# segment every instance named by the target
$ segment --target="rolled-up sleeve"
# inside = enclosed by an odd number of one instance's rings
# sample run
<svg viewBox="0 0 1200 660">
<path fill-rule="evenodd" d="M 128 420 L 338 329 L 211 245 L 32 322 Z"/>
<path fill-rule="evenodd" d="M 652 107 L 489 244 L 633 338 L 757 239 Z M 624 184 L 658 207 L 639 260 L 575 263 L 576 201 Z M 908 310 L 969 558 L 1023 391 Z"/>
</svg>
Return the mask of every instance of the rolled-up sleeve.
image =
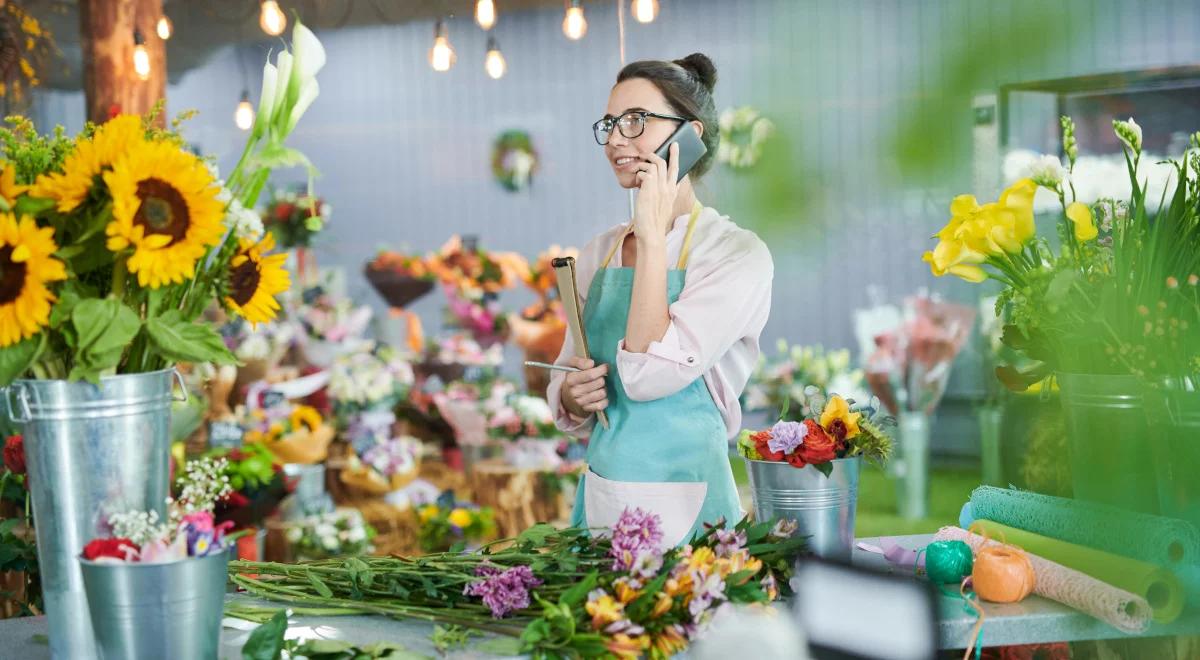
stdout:
<svg viewBox="0 0 1200 660">
<path fill-rule="evenodd" d="M 693 265 L 688 271 L 686 284 L 677 301 L 668 307 L 670 322 L 661 340 L 651 343 L 645 353 L 626 352 L 623 339 L 618 345 L 616 361 L 622 384 L 630 399 L 637 401 L 655 400 L 674 394 L 701 377 L 737 343 L 746 340 L 756 341 L 769 314 L 773 268 L 769 250 L 757 237 L 751 237 L 747 244 L 737 247 L 707 263 Z"/>
</svg>

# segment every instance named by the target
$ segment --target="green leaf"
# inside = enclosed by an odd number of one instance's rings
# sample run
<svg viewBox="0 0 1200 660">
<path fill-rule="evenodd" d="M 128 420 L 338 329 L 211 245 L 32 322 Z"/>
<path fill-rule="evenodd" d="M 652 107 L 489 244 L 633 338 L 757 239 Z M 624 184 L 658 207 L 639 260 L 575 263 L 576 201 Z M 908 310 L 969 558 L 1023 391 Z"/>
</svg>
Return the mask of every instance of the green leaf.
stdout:
<svg viewBox="0 0 1200 660">
<path fill-rule="evenodd" d="M 284 644 L 284 635 L 287 629 L 287 617 L 286 612 L 281 610 L 274 615 L 271 620 L 255 629 L 251 634 L 242 649 L 243 660 L 275 660 L 280 657 Z"/>
<path fill-rule="evenodd" d="M 316 574 L 309 572 L 307 577 L 310 583 L 323 598 L 333 598 L 333 592 Z"/>
<path fill-rule="evenodd" d="M 137 334 L 141 326 L 138 315 L 114 297 L 100 299 L 91 299 L 80 301 L 71 312 L 72 324 L 77 335 L 75 365 L 70 374 L 71 379 L 83 378 L 97 383 L 102 372 L 116 368 L 125 349 Z"/>
<path fill-rule="evenodd" d="M 466 540 L 460 540 L 455 543 L 449 548 L 448 552 L 452 554 L 460 554 L 465 550 L 466 546 Z"/>
<path fill-rule="evenodd" d="M 35 336 L 0 349 L 0 387 L 8 386 L 14 380 L 23 376 L 26 372 L 36 361 L 45 347 L 46 341 L 46 333 L 42 332 Z M 10 395 L 6 390 L 5 395 Z"/>
<path fill-rule="evenodd" d="M 812 464 L 815 469 L 822 473 L 825 477 L 829 477 L 833 468 L 832 461 L 818 464 Z"/>
<path fill-rule="evenodd" d="M 23 196 L 18 198 L 15 205 L 14 214 L 18 216 L 23 215 L 29 215 L 34 216 L 39 214 L 54 207 L 57 201 L 53 199 L 36 198 L 27 196 Z"/>
<path fill-rule="evenodd" d="M 22 522 L 20 518 L 9 518 L 0 522 L 0 537 L 8 534 L 18 525 Z"/>
<path fill-rule="evenodd" d="M 1065 302 L 1068 294 L 1079 275 L 1073 270 L 1064 270 L 1055 274 L 1048 287 L 1046 293 L 1046 302 L 1053 304 L 1061 304 Z"/>
<path fill-rule="evenodd" d="M 518 544 L 525 543 L 529 543 L 537 547 L 545 545 L 547 539 L 557 533 L 558 530 L 551 525 L 544 523 L 539 523 L 530 527 L 521 533 L 517 538 Z"/>
<path fill-rule="evenodd" d="M 484 653 L 491 655 L 504 656 L 516 656 L 521 654 L 522 645 L 520 639 L 509 637 L 498 637 L 481 641 L 473 645 L 472 649 Z"/>
<path fill-rule="evenodd" d="M 151 318 L 146 321 L 146 331 L 155 351 L 172 362 L 211 363 L 230 365 L 239 363 L 236 358 L 229 350 L 220 335 L 210 326 L 195 323 L 183 319 L 179 310 L 171 310 L 160 316 Z"/>
<path fill-rule="evenodd" d="M 562 594 L 559 602 L 572 607 L 577 606 L 585 600 L 588 594 L 597 584 L 599 575 L 598 571 L 592 571 L 582 580 Z"/>
</svg>

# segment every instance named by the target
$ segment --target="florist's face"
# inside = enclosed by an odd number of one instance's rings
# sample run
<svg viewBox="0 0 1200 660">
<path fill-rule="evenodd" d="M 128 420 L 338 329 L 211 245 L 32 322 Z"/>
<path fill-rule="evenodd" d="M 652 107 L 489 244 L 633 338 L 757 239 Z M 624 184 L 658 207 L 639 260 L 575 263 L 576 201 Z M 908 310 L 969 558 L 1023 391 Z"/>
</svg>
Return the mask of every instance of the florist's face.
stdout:
<svg viewBox="0 0 1200 660">
<path fill-rule="evenodd" d="M 624 188 L 637 188 L 636 167 L 642 153 L 652 153 L 675 132 L 679 125 L 677 121 L 647 116 L 642 134 L 632 138 L 625 137 L 618 126 L 613 126 L 607 143 L 603 148 L 619 184 Z M 617 84 L 611 91 L 605 115 L 610 118 L 620 118 L 630 112 L 638 110 L 667 115 L 679 114 L 668 102 L 656 86 L 646 79 L 634 78 Z"/>
</svg>

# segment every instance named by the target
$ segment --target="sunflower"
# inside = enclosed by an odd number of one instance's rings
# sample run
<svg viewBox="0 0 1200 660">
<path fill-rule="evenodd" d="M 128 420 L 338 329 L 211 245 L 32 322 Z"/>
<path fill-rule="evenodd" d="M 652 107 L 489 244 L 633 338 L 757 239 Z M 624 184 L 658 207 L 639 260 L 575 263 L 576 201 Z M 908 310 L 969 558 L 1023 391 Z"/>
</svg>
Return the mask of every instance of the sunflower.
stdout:
<svg viewBox="0 0 1200 660">
<path fill-rule="evenodd" d="M 108 249 L 117 252 L 133 248 L 133 253 L 128 260 L 129 272 L 137 274 L 140 286 L 154 288 L 181 282 L 194 276 L 196 262 L 204 255 L 207 249 L 220 243 L 225 230 L 223 223 L 224 206 L 218 199 L 219 187 L 215 185 L 211 172 L 202 161 L 173 144 L 164 142 L 144 142 L 129 151 L 114 163 L 112 169 L 102 175 L 113 197 L 113 218 L 106 228 Z"/>
<path fill-rule="evenodd" d="M 96 178 L 126 153 L 145 142 L 145 130 L 141 117 L 134 115 L 120 115 L 100 126 L 90 139 L 82 137 L 78 140 L 74 151 L 66 156 L 61 171 L 40 175 L 28 193 L 33 197 L 57 200 L 58 211 L 66 213 L 74 210 L 87 199 Z"/>
<path fill-rule="evenodd" d="M 305 405 L 297 405 L 290 414 L 289 419 L 292 430 L 295 431 L 303 427 L 310 431 L 314 431 L 321 427 L 323 421 L 321 415 L 315 408 Z"/>
<path fill-rule="evenodd" d="M 10 163 L 5 163 L 0 174 L 0 196 L 8 205 L 10 209 L 15 202 L 17 197 L 28 190 L 29 186 L 19 185 L 16 184 L 16 168 L 14 164 Z"/>
<path fill-rule="evenodd" d="M 266 255 L 274 246 L 274 237 L 268 232 L 259 242 L 249 239 L 240 239 L 238 250 L 230 262 L 228 278 L 230 293 L 226 298 L 227 306 L 250 322 L 252 326 L 274 319 L 280 306 L 274 297 L 290 288 L 290 277 L 284 266 L 285 254 Z"/>
<path fill-rule="evenodd" d="M 66 280 L 67 274 L 64 264 L 51 256 L 57 249 L 51 228 L 39 228 L 31 218 L 23 217 L 18 221 L 11 213 L 0 213 L 0 348 L 10 346 L 35 335 L 48 324 L 51 305 L 57 298 L 47 287 L 48 282 Z"/>
</svg>

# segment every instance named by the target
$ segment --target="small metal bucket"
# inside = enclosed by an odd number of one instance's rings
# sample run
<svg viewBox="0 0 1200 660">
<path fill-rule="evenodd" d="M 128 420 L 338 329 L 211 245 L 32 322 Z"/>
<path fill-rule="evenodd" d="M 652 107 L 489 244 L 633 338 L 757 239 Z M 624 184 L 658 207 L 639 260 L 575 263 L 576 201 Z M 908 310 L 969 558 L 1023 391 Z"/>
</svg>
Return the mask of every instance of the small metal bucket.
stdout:
<svg viewBox="0 0 1200 660">
<path fill-rule="evenodd" d="M 1070 459 L 1073 494 L 1076 499 L 1095 501 L 1121 508 L 1153 514 L 1159 513 L 1157 476 L 1153 459 L 1149 460 L 1147 442 L 1150 431 L 1145 409 L 1144 386 L 1136 377 L 1061 373 L 1056 376 L 1060 387 L 1062 404 L 1065 416 Z"/>
<path fill-rule="evenodd" d="M 113 512 L 133 510 L 154 511 L 165 517 L 165 501 L 169 494 L 169 437 L 172 382 L 179 374 L 172 369 L 102 378 L 100 384 L 54 380 L 17 380 L 3 392 L 5 411 L 24 433 L 30 487 L 52 658 L 72 659 L 96 657 L 88 609 L 77 557 L 88 541 L 107 534 L 107 516 Z"/>
<path fill-rule="evenodd" d="M 1184 389 L 1177 386 L 1173 388 L 1147 390 L 1145 396 L 1146 408 L 1158 484 L 1161 515 L 1186 520 L 1200 526 L 1200 467 L 1200 391 Z"/>
<path fill-rule="evenodd" d="M 100 563 L 79 558 L 99 656 L 103 660 L 136 660 L 152 658 L 179 660 L 210 660 L 218 657 L 227 573 L 230 551 L 223 551 L 206 556 L 159 564 L 149 563 Z"/>
<path fill-rule="evenodd" d="M 861 457 L 832 460 L 832 470 L 828 478 L 811 465 L 799 469 L 785 462 L 774 462 L 745 459 L 750 482 L 756 519 L 764 521 L 775 518 L 794 520 L 798 525 L 798 535 L 808 536 L 808 550 L 820 557 L 850 562 L 853 547 L 859 475 L 862 461 Z"/>
</svg>

